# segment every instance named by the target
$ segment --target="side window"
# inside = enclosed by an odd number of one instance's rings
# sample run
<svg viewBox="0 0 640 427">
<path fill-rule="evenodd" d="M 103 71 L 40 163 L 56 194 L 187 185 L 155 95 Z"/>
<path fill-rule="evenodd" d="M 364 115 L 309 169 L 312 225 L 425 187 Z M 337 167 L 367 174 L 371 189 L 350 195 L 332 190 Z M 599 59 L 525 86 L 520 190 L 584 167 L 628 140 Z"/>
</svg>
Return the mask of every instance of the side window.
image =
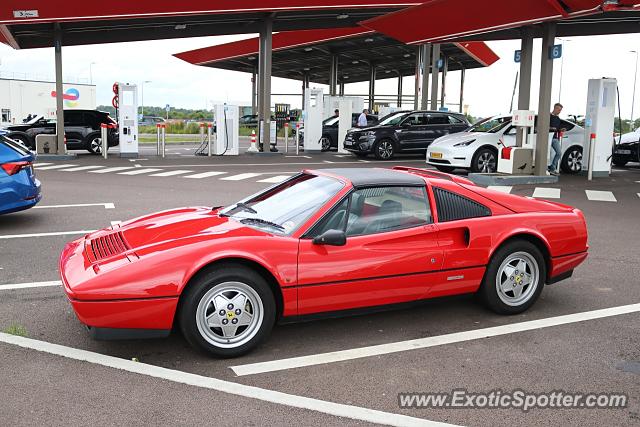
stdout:
<svg viewBox="0 0 640 427">
<path fill-rule="evenodd" d="M 565 120 L 561 120 L 562 126 L 562 127 L 566 129 L 566 131 L 569 131 L 573 129 L 575 125 L 574 123 L 569 122 Z"/>
<path fill-rule="evenodd" d="M 329 230 L 345 230 L 346 224 L 347 212 L 350 200 L 350 197 L 347 197 L 330 211 L 308 234 L 312 236 L 318 236 Z"/>
<path fill-rule="evenodd" d="M 368 125 L 375 125 L 377 122 L 377 117 L 375 116 L 367 116 L 367 119 Z"/>
<path fill-rule="evenodd" d="M 88 113 L 83 113 L 83 125 L 87 125 L 93 128 L 94 129 L 99 129 L 100 127 L 100 121 L 98 116 L 94 114 Z"/>
<path fill-rule="evenodd" d="M 463 120 L 455 116 L 451 115 L 449 116 L 447 116 L 449 124 L 465 124 Z"/>
<path fill-rule="evenodd" d="M 82 120 L 82 114 L 81 112 L 73 111 L 65 111 L 64 114 L 64 122 L 65 126 L 76 126 L 81 124 Z"/>
<path fill-rule="evenodd" d="M 403 125 L 414 126 L 419 126 L 424 124 L 425 118 L 423 114 L 421 113 L 416 113 L 409 115 L 402 123 Z"/>
<path fill-rule="evenodd" d="M 445 222 L 480 217 L 491 216 L 491 211 L 483 205 L 458 194 L 447 191 L 440 188 L 434 188 L 434 193 L 439 222 Z"/>
<path fill-rule="evenodd" d="M 351 196 L 351 201 L 346 219 L 346 232 L 347 236 L 367 235 L 427 224 L 432 222 L 432 217 L 426 194 L 426 189 L 422 187 L 375 187 L 354 191 Z"/>
</svg>

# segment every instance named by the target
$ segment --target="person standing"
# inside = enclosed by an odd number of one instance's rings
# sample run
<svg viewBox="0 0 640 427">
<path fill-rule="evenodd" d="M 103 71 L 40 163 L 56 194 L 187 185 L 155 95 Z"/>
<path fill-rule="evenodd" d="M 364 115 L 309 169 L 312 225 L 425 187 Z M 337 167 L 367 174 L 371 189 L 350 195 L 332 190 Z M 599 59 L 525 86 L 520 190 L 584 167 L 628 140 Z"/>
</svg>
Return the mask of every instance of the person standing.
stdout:
<svg viewBox="0 0 640 427">
<path fill-rule="evenodd" d="M 553 175 L 557 175 L 557 169 L 561 154 L 560 133 L 566 129 L 562 128 L 562 123 L 559 115 L 563 108 L 562 104 L 556 103 L 551 113 L 550 120 L 550 132 L 553 132 L 552 141 L 551 147 L 554 153 L 552 158 L 551 163 L 548 167 L 549 173 Z"/>
<path fill-rule="evenodd" d="M 334 112 L 334 117 L 339 117 L 339 109 L 335 109 Z"/>
<path fill-rule="evenodd" d="M 365 127 L 368 125 L 367 116 L 368 110 L 366 109 L 365 108 L 361 114 L 360 114 L 358 118 L 357 125 L 359 127 Z"/>
</svg>

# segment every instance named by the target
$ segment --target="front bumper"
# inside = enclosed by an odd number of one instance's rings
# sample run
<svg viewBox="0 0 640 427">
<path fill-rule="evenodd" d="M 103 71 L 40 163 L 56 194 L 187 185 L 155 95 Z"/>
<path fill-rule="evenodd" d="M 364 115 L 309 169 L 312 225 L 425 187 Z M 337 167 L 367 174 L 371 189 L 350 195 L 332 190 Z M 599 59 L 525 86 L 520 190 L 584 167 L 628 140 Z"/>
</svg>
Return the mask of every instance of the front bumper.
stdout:
<svg viewBox="0 0 640 427">
<path fill-rule="evenodd" d="M 104 287 L 94 285 L 99 273 L 94 269 L 95 265 L 88 258 L 85 252 L 85 236 L 66 245 L 60 257 L 59 268 L 63 288 L 80 322 L 92 329 L 115 329 L 167 331 L 171 329 L 179 300 L 179 296 L 129 297 L 124 297 L 115 293 L 118 286 L 111 286 L 112 291 Z"/>
<path fill-rule="evenodd" d="M 356 136 L 350 135 L 348 134 L 343 143 L 343 147 L 348 151 L 356 153 L 373 153 L 373 146 L 375 138 L 364 136 L 366 135 Z"/>
<path fill-rule="evenodd" d="M 469 168 L 471 163 L 470 157 L 466 155 L 466 150 L 460 150 L 453 148 L 435 146 L 437 147 L 429 147 L 426 156 L 426 163 L 435 166 L 448 166 L 462 168 Z"/>
</svg>

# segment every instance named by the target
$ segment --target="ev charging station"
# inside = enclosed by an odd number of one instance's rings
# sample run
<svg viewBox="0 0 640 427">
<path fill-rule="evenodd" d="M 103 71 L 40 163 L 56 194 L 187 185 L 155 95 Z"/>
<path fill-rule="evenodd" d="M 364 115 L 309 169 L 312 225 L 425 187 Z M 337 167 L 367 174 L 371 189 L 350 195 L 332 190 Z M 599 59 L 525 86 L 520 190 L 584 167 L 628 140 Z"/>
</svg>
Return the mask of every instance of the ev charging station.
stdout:
<svg viewBox="0 0 640 427">
<path fill-rule="evenodd" d="M 304 138 L 304 152 L 321 152 L 321 144 L 320 139 L 322 136 L 322 123 L 324 119 L 324 102 L 323 89 L 313 89 L 306 90 L 304 114 L 304 129 L 305 133 Z"/>
<path fill-rule="evenodd" d="M 239 155 L 239 108 L 237 105 L 217 104 L 215 108 L 216 130 L 215 143 L 213 147 L 213 155 L 219 156 L 226 155 Z"/>
<path fill-rule="evenodd" d="M 589 178 L 610 176 L 611 168 L 611 161 L 613 146 L 613 139 L 617 83 L 616 79 L 612 78 L 589 79 L 585 123 L 585 137 L 583 151 L 583 173 L 586 169 Z"/>
<path fill-rule="evenodd" d="M 123 83 L 118 82 L 114 85 L 117 90 L 116 96 L 114 100 L 117 107 L 120 157 L 129 157 L 133 158 L 138 157 L 138 98 L 137 87 L 135 84 Z"/>
<path fill-rule="evenodd" d="M 503 137 L 497 164 L 497 172 L 514 175 L 529 175 L 533 173 L 534 153 L 534 148 L 532 142 L 531 133 L 535 124 L 536 111 L 528 110 L 514 110 L 512 114 L 512 119 L 511 124 L 517 128 L 517 132 L 522 132 L 524 136 L 523 147 L 518 147 L 511 143 L 516 138 L 507 138 Z"/>
</svg>

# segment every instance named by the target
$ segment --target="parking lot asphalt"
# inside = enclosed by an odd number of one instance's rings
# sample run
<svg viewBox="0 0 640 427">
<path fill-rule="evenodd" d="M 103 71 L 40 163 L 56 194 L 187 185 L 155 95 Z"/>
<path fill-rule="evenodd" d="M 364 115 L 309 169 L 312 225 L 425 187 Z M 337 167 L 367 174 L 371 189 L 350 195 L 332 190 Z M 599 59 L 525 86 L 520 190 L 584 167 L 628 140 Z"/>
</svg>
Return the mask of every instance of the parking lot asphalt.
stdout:
<svg viewBox="0 0 640 427">
<path fill-rule="evenodd" d="M 365 161 L 336 153 L 208 158 L 186 155 L 194 146 L 174 145 L 164 160 L 143 152 L 139 159 L 102 158 L 81 153 L 78 159 L 62 163 L 41 161 L 35 170 L 45 193 L 40 208 L 0 217 L 0 331 L 17 324 L 25 329 L 28 338 L 69 348 L 68 358 L 0 342 L 3 366 L 0 376 L 3 413 L 10 425 L 57 424 L 125 424 L 185 424 L 206 423 L 323 425 L 383 423 L 401 425 L 430 421 L 466 425 L 637 425 L 640 420 L 640 373 L 632 367 L 640 363 L 640 315 L 637 310 L 624 314 L 609 314 L 600 318 L 522 329 L 517 326 L 526 322 L 640 303 L 640 280 L 637 273 L 640 244 L 640 168 L 636 164 L 590 183 L 583 176 L 561 176 L 559 184 L 499 189 L 529 197 L 540 194 L 584 210 L 589 229 L 590 256 L 569 280 L 546 287 L 535 307 L 518 316 L 497 316 L 477 304 L 472 296 L 432 300 L 410 307 L 375 314 L 277 326 L 266 343 L 251 354 L 233 360 L 213 359 L 191 349 L 177 331 L 165 340 L 104 342 L 92 341 L 74 314 L 59 285 L 5 290 L 1 285 L 58 281 L 57 259 L 64 244 L 86 232 L 154 211 L 183 206 L 226 205 L 305 168 L 354 167 L 425 166 L 423 157 L 400 157 L 390 162 Z M 535 409 L 525 412 L 515 409 L 401 409 L 398 404 L 398 392 L 450 392 L 456 388 L 479 392 L 520 389 L 537 393 L 554 391 L 626 393 L 631 400 L 625 409 Z M 295 396 L 275 402 L 258 397 L 233 394 L 233 386 L 222 386 L 215 390 L 114 368 L 73 358 L 71 348 L 169 369 L 177 375 L 186 373 Z M 321 354 L 475 331 L 477 336 L 448 344 L 368 355 L 323 364 Z M 239 376 L 231 367 L 316 355 L 318 363 Z M 514 332 L 483 338 L 484 329 L 514 324 Z M 350 418 L 326 402 L 348 406 Z M 381 411 L 368 419 L 366 409 Z M 305 398 L 315 399 L 308 405 L 298 404 Z"/>
</svg>

